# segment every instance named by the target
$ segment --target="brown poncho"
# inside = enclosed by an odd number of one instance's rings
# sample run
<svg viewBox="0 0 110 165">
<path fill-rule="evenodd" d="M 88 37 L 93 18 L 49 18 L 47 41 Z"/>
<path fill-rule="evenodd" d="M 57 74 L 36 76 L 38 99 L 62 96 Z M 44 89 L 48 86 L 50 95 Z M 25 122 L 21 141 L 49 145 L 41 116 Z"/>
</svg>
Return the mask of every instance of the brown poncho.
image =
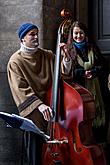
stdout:
<svg viewBox="0 0 110 165">
<path fill-rule="evenodd" d="M 25 117 L 31 113 L 32 112 L 44 101 L 45 97 L 45 95 L 52 82 L 53 72 L 53 61 L 54 57 L 51 51 L 46 50 L 39 48 L 38 48 L 37 52 L 33 54 L 25 54 L 23 53 L 19 50 L 11 56 L 10 60 L 9 60 L 7 68 L 8 76 L 9 83 L 13 97 L 18 108 L 19 112 L 21 116 Z"/>
</svg>

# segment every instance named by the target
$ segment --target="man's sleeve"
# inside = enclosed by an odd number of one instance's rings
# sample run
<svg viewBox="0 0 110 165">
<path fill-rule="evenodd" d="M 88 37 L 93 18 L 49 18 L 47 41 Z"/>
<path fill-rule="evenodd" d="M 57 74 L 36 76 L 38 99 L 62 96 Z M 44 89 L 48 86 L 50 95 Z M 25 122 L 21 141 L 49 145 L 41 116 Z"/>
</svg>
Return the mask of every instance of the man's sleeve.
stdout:
<svg viewBox="0 0 110 165">
<path fill-rule="evenodd" d="M 11 61 L 12 62 L 9 62 L 7 67 L 8 79 L 9 85 L 15 102 L 18 108 L 20 115 L 24 117 L 28 115 L 34 110 L 41 104 L 42 104 L 42 102 L 35 94 L 33 90 L 29 85 L 22 73 L 22 71 L 15 62 Z"/>
</svg>

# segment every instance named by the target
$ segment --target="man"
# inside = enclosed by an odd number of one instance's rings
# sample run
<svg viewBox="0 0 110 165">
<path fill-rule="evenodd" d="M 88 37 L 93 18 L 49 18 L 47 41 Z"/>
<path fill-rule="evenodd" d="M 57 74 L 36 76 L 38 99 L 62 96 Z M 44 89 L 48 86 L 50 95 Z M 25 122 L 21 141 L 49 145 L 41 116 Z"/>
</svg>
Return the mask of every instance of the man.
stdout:
<svg viewBox="0 0 110 165">
<path fill-rule="evenodd" d="M 45 102 L 46 98 L 46 94 L 48 90 L 52 83 L 53 76 L 54 56 L 52 52 L 48 50 L 45 50 L 41 48 L 39 48 L 39 36 L 38 38 L 39 32 L 38 27 L 32 23 L 24 23 L 19 27 L 18 34 L 21 44 L 20 49 L 12 55 L 10 59 L 9 60 L 7 67 L 8 79 L 11 91 L 14 99 L 19 111 L 20 116 L 25 117 L 32 120 L 40 129 L 46 133 L 47 129 L 47 124 L 50 119 L 51 119 L 52 115 L 52 109 L 48 106 L 47 106 Z M 31 132 L 30 135 L 28 132 L 28 141 L 30 137 L 31 138 L 30 143 L 27 150 L 29 159 L 29 165 L 39 165 L 41 164 L 40 159 L 40 157 L 38 154 L 42 145 L 42 143 L 38 142 L 37 144 L 36 140 L 37 138 L 40 140 L 38 136 L 34 134 L 34 136 Z M 36 160 L 35 155 L 38 155 L 37 159 Z"/>
</svg>

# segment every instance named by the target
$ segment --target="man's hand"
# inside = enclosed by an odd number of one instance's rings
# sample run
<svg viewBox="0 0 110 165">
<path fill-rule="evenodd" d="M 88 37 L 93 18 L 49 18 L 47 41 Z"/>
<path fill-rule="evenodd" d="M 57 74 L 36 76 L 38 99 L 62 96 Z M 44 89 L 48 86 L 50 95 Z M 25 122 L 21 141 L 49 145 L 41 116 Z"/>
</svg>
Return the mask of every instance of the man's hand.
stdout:
<svg viewBox="0 0 110 165">
<path fill-rule="evenodd" d="M 50 107 L 44 104 L 42 104 L 38 106 L 38 110 L 42 113 L 45 120 L 48 121 L 53 117 L 52 110 Z"/>
</svg>

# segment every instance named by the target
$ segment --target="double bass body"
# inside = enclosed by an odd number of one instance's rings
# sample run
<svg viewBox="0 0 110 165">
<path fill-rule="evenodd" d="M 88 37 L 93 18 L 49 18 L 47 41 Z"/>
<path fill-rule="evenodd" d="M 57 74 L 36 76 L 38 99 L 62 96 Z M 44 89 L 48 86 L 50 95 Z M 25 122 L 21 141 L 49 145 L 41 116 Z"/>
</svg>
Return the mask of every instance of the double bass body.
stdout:
<svg viewBox="0 0 110 165">
<path fill-rule="evenodd" d="M 84 103 L 83 105 L 83 100 L 81 96 L 75 88 L 65 82 L 63 82 L 64 92 L 64 113 L 65 119 L 61 121 L 61 117 L 59 114 L 57 122 L 52 122 L 51 124 L 51 128 L 50 133 L 51 131 L 51 137 L 49 141 L 47 141 L 46 145 L 45 143 L 43 148 L 42 163 L 44 165 L 81 165 L 105 165 L 105 161 L 102 149 L 99 145 L 88 146 L 84 146 L 81 141 L 80 137 L 79 130 L 80 123 L 82 123 L 84 119 L 83 109 Z M 49 96 L 46 98 L 51 98 L 51 93 L 48 93 Z M 49 105 L 50 104 L 48 99 L 47 101 Z M 59 106 L 58 110 L 60 110 L 60 104 Z M 86 89 L 85 92 L 87 92 Z M 60 113 L 61 112 L 57 113 L 60 114 Z"/>
</svg>

